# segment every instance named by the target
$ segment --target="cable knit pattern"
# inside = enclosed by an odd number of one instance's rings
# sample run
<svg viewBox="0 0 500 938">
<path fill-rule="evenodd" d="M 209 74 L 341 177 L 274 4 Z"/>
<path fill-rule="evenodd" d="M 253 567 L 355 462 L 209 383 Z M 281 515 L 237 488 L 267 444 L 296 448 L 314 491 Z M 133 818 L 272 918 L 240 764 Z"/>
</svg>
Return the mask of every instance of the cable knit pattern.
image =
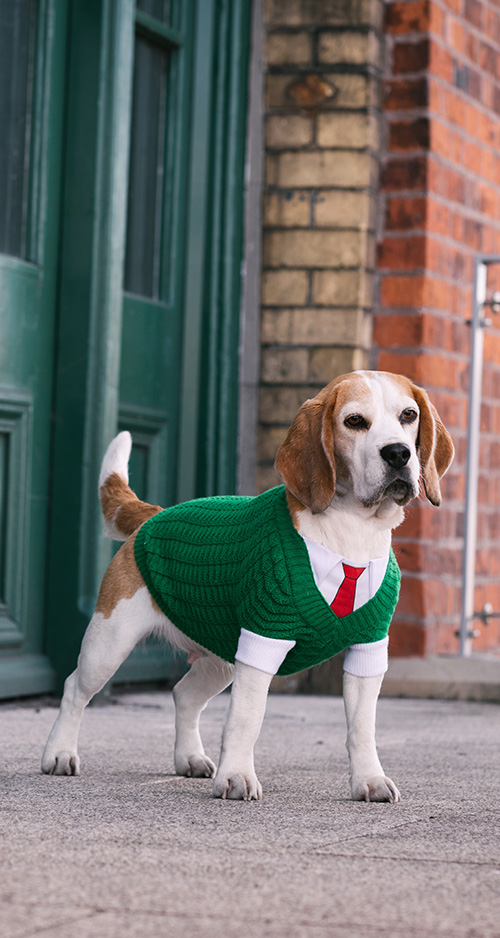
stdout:
<svg viewBox="0 0 500 938">
<path fill-rule="evenodd" d="M 221 496 L 196 500 L 168 508 L 146 522 L 138 532 L 135 543 L 136 560 L 147 587 L 163 612 L 181 631 L 202 646 L 229 662 L 234 662 L 241 628 L 275 639 L 296 640 L 296 645 L 288 654 L 278 673 L 287 675 L 320 663 L 353 644 L 378 641 L 386 636 L 399 594 L 400 572 L 392 550 L 384 580 L 374 597 L 357 610 L 340 619 L 335 615 L 316 587 L 305 543 L 294 527 L 287 507 L 285 488 L 280 486 L 255 497 Z"/>
</svg>

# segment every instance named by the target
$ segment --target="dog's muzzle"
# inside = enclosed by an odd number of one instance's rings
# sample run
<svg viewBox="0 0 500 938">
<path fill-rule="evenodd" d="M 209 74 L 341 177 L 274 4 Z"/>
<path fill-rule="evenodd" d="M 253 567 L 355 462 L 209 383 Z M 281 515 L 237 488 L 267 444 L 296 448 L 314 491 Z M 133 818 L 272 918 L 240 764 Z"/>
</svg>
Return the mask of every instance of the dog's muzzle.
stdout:
<svg viewBox="0 0 500 938">
<path fill-rule="evenodd" d="M 411 451 L 409 447 L 402 443 L 392 443 L 381 448 L 380 453 L 383 460 L 387 463 L 389 467 L 395 470 L 399 470 L 406 466 L 411 456 Z"/>
<path fill-rule="evenodd" d="M 414 486 L 410 476 L 409 470 L 405 468 L 411 457 L 411 450 L 405 443 L 397 443 L 388 444 L 381 448 L 380 453 L 382 458 L 387 465 L 387 477 L 389 481 L 384 491 L 384 496 L 393 499 L 396 504 L 403 506 L 415 496 Z"/>
<path fill-rule="evenodd" d="M 406 505 L 416 494 L 413 483 L 409 480 L 404 478 L 396 478 L 387 485 L 384 491 L 384 496 L 392 499 L 397 505 L 402 506 Z"/>
</svg>

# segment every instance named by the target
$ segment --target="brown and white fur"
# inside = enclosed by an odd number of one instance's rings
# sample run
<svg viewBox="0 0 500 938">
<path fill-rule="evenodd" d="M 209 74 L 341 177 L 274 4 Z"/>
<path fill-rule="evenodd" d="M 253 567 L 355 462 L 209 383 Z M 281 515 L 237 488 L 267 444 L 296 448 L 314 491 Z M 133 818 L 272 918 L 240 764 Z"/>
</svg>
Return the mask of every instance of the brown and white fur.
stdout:
<svg viewBox="0 0 500 938">
<path fill-rule="evenodd" d="M 128 461 L 132 442 L 129 433 L 120 433 L 111 443 L 104 458 L 99 483 L 102 510 L 108 535 L 125 541 L 104 576 L 95 612 L 85 634 L 76 670 L 67 679 L 59 713 L 43 754 L 42 771 L 58 775 L 79 775 L 80 767 L 77 745 L 82 714 L 90 699 L 106 684 L 137 643 L 153 632 L 189 654 L 190 669 L 174 688 L 176 715 L 175 768 L 179 775 L 214 778 L 213 793 L 216 797 L 249 800 L 262 798 L 262 789 L 255 772 L 253 750 L 262 725 L 271 674 L 237 661 L 234 666 L 206 651 L 181 633 L 156 606 L 143 581 L 134 559 L 134 534 L 142 523 L 162 509 L 139 501 L 128 485 Z M 441 499 L 439 481 L 453 459 L 453 444 L 427 394 L 404 377 L 378 372 L 359 372 L 338 377 L 300 409 L 277 456 L 276 467 L 285 484 L 291 518 L 299 533 L 354 562 L 362 563 L 389 553 L 392 530 L 403 521 L 405 505 L 419 494 L 420 479 L 429 502 L 439 506 Z M 377 754 L 375 739 L 375 710 L 383 675 L 362 678 L 344 673 L 344 690 L 351 793 L 354 800 L 398 802 L 401 796 L 392 780 L 385 776 Z M 218 766 L 205 754 L 199 731 L 199 717 L 209 700 L 233 682 Z"/>
</svg>

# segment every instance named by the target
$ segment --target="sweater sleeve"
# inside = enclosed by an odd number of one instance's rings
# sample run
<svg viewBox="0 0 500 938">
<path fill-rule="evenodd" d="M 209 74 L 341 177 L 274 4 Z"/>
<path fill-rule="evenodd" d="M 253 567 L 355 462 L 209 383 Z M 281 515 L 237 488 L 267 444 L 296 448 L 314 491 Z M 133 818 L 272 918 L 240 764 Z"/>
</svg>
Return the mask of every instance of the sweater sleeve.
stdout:
<svg viewBox="0 0 500 938">
<path fill-rule="evenodd" d="M 379 675 L 385 673 L 388 667 L 388 635 L 384 639 L 370 643 L 363 643 L 351 645 L 347 650 L 344 661 L 344 671 L 359 677 L 370 677 Z"/>
<path fill-rule="evenodd" d="M 240 634 L 235 660 L 254 667 L 272 675 L 276 674 L 288 653 L 297 643 L 293 640 L 275 639 L 266 637 L 242 628 Z"/>
</svg>

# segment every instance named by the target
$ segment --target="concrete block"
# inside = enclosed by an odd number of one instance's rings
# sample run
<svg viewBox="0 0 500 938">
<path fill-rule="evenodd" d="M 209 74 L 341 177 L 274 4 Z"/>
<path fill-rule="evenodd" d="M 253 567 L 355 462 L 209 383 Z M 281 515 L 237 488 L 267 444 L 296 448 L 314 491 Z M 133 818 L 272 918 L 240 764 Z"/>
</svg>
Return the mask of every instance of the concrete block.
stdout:
<svg viewBox="0 0 500 938">
<path fill-rule="evenodd" d="M 455 700 L 468 700 L 500 702 L 500 657 L 479 654 L 466 658 L 451 656 L 438 656 L 427 658 L 390 658 L 388 670 L 382 688 L 382 695 L 388 697 L 433 698 Z"/>
</svg>

